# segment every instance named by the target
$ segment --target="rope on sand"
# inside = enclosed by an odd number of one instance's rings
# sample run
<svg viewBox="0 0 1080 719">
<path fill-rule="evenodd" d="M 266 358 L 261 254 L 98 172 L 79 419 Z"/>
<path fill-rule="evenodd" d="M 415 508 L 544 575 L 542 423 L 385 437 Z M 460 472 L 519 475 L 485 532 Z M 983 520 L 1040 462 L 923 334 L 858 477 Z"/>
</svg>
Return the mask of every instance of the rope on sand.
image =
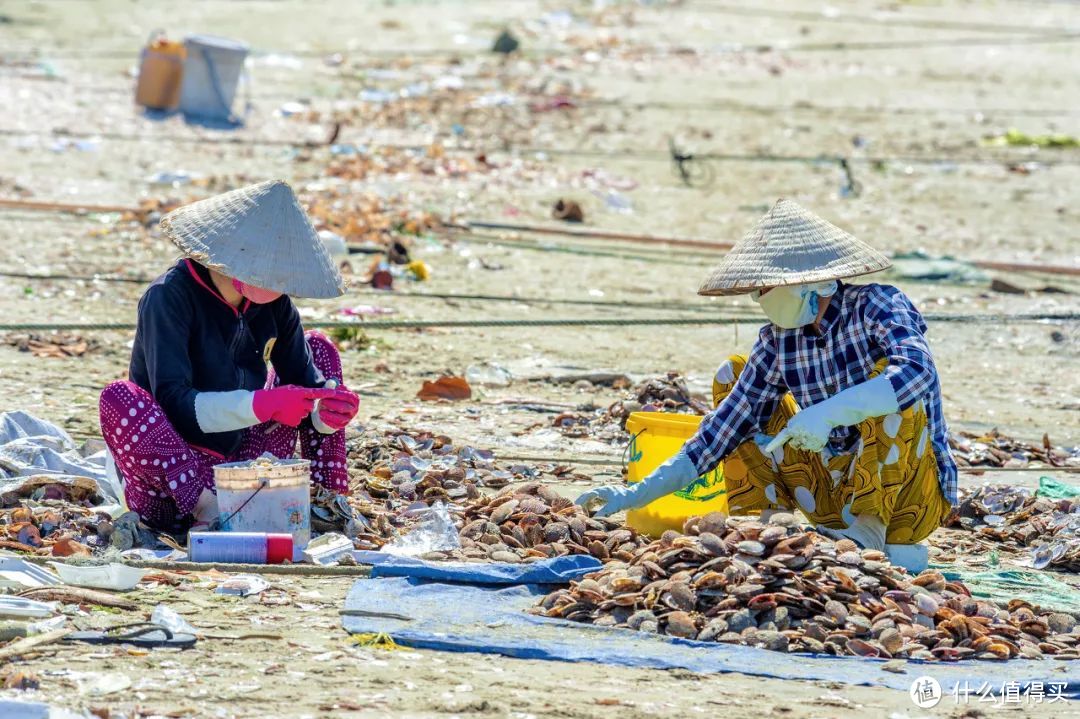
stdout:
<svg viewBox="0 0 1080 719">
<path fill-rule="evenodd" d="M 551 463 L 569 465 L 619 466 L 624 465 L 624 460 L 620 457 L 605 458 L 596 456 L 591 457 L 512 455 L 499 454 L 496 450 L 495 459 L 502 461 L 510 461 L 540 463 Z M 1045 474 L 1062 473 L 1080 473 L 1080 466 L 1070 466 L 1058 467 L 1054 466 L 1032 467 L 997 467 L 959 466 L 957 470 L 961 473 L 978 475 L 985 473 L 1032 473 L 1037 472 Z"/>
<path fill-rule="evenodd" d="M 626 327 L 691 325 L 696 326 L 719 326 L 737 324 L 760 324 L 761 319 L 744 317 L 736 318 L 721 317 L 709 318 L 696 318 L 671 317 L 667 318 L 596 318 L 560 319 L 407 320 L 339 321 L 318 321 L 305 323 L 305 327 L 312 329 L 349 329 L 372 330 L 451 328 L 581 327 Z M 1036 313 L 1032 314 L 1014 314 L 924 315 L 927 321 L 998 323 L 1080 321 L 1080 313 Z M 134 323 L 0 323 L 0 331 L 26 332 L 37 331 L 130 331 L 137 328 Z"/>
</svg>

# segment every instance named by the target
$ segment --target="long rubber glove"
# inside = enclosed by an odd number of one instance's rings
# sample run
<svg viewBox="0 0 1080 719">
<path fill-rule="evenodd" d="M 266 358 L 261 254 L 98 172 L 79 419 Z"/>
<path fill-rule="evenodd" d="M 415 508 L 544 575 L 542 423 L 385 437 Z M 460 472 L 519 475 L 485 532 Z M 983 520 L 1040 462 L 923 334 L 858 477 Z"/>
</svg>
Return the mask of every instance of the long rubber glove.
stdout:
<svg viewBox="0 0 1080 719">
<path fill-rule="evenodd" d="M 291 427 L 297 427 L 303 419 L 310 415 L 317 400 L 329 399 L 335 396 L 336 390 L 307 388 L 289 385 L 254 391 L 252 406 L 254 413 L 261 423 L 275 421 Z"/>
<path fill-rule="evenodd" d="M 354 418 L 358 411 L 359 405 L 359 398 L 355 393 L 343 388 L 336 388 L 333 396 L 319 401 L 317 410 L 317 416 L 321 423 L 335 431 L 342 429 Z"/>
<path fill-rule="evenodd" d="M 575 503 L 588 509 L 598 501 L 602 505 L 596 509 L 595 516 L 607 516 L 623 510 L 637 508 L 688 486 L 700 475 L 684 452 L 680 450 L 676 455 L 659 466 L 643 480 L 627 486 L 611 485 L 598 488 L 585 492 L 576 499 Z"/>
<path fill-rule="evenodd" d="M 809 451 L 820 452 L 828 442 L 831 431 L 834 427 L 855 425 L 866 419 L 899 412 L 899 403 L 891 383 L 886 376 L 879 376 L 848 388 L 823 401 L 799 411 L 789 420 L 785 428 L 766 446 L 765 451 L 770 453 L 790 441 L 793 447 Z"/>
</svg>

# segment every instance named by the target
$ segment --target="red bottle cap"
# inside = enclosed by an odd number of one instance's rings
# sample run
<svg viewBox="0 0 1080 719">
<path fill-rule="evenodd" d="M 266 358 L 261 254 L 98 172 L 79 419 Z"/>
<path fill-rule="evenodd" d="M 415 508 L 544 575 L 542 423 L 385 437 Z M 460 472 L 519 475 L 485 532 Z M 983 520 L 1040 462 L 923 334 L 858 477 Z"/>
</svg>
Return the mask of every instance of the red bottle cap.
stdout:
<svg viewBox="0 0 1080 719">
<path fill-rule="evenodd" d="M 293 538 L 291 534 L 266 534 L 266 564 L 279 564 L 287 561 L 291 562 L 293 559 Z"/>
</svg>

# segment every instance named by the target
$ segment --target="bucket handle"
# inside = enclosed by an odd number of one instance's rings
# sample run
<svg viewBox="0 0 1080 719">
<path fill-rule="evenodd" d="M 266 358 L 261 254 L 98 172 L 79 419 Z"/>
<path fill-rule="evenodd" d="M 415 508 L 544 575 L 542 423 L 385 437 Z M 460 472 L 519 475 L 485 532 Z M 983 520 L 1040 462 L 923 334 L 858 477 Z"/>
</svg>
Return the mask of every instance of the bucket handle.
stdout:
<svg viewBox="0 0 1080 719">
<path fill-rule="evenodd" d="M 235 511 L 223 520 L 221 522 L 221 526 L 227 526 L 231 519 L 237 515 L 248 503 L 254 499 L 256 495 L 269 485 L 269 479 L 264 477 L 259 479 L 259 486 L 244 501 Z"/>
<path fill-rule="evenodd" d="M 644 427 L 636 433 L 632 435 L 630 440 L 623 450 L 621 457 L 622 468 L 624 475 L 627 470 L 627 455 L 630 449 L 635 443 L 637 438 L 647 430 L 647 427 Z"/>
</svg>

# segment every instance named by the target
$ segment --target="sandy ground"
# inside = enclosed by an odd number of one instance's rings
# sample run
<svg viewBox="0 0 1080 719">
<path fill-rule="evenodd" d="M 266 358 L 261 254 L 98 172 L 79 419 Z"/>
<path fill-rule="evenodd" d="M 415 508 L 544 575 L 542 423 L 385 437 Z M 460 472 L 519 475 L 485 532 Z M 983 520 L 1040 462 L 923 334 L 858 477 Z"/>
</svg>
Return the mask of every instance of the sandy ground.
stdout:
<svg viewBox="0 0 1080 719">
<path fill-rule="evenodd" d="M 279 176 L 305 187 L 330 159 L 326 149 L 211 142 L 225 138 L 301 141 L 325 137 L 329 118 L 366 86 L 393 89 L 445 75 L 449 53 L 461 57 L 469 91 L 559 83 L 610 104 L 532 116 L 523 100 L 510 108 L 406 117 L 390 126 L 347 123 L 340 142 L 429 144 L 434 140 L 488 151 L 498 172 L 460 178 L 388 175 L 353 184 L 355 192 L 402 193 L 415 205 L 463 218 L 544 223 L 559 196 L 582 202 L 588 226 L 733 241 L 779 196 L 792 197 L 884 250 L 1075 266 L 1080 258 L 1080 229 L 1073 191 L 1080 179 L 1078 150 L 985 147 L 982 139 L 1013 126 L 1031 134 L 1077 132 L 1077 44 L 1031 40 L 1080 26 L 1080 9 L 1066 2 L 831 3 L 829 13 L 787 0 L 744 10 L 700 1 L 675 7 L 542 2 L 102 2 L 0 2 L 0 174 L 0 197 L 133 205 L 146 196 L 200 197 L 206 190 L 152 186 L 146 178 L 164 170 L 256 180 Z M 139 656 L 69 649 L 30 663 L 43 676 L 41 695 L 58 703 L 194 716 L 342 716 L 360 713 L 627 716 L 723 711 L 730 716 L 921 716 L 902 692 L 873 689 L 433 654 L 359 651 L 346 645 L 335 613 L 349 580 L 301 580 L 285 587 L 318 609 L 221 601 L 200 590 L 139 598 L 149 608 L 161 598 L 195 613 L 194 623 L 228 632 L 271 627 L 283 640 L 204 641 L 196 652 Z M 549 418 L 495 404 L 514 397 L 605 406 L 621 395 L 610 388 L 577 389 L 528 379 L 550 368 L 615 369 L 644 377 L 677 368 L 703 387 L 726 354 L 749 349 L 760 320 L 722 327 L 521 328 L 372 332 L 373 346 L 344 354 L 346 377 L 365 395 L 359 423 L 368 427 L 399 420 L 512 455 L 615 458 L 618 449 L 527 428 Z M 693 294 L 715 256 L 660 247 L 555 238 L 514 238 L 533 246 L 507 246 L 494 235 L 417 241 L 414 251 L 434 268 L 431 282 L 376 296 L 360 289 L 339 300 L 301 303 L 310 319 L 336 319 L 342 306 L 381 305 L 403 319 L 709 316 L 753 313 L 747 299 L 706 300 Z M 1080 441 L 1080 330 L 1076 323 L 933 323 L 930 330 L 951 426 L 1071 444 Z M 244 128 L 229 133 L 145 118 L 130 106 L 131 68 L 149 30 L 164 25 L 177 36 L 193 30 L 242 38 L 262 51 L 251 60 L 252 106 Z M 176 253 L 165 241 L 107 215 L 76 217 L 0 209 L 0 266 L 13 273 L 154 276 L 169 266 Z M 99 351 L 74 359 L 36 359 L 0 344 L 0 407 L 28 409 L 85 439 L 97 434 L 96 393 L 126 370 L 130 335 L 104 332 Z M 0 317 L 7 322 L 133 322 L 141 284 L 0 277 Z M 965 285 L 894 280 L 928 313 L 1077 312 L 1076 294 L 989 293 L 989 278 Z M 725 161 L 712 163 L 716 181 L 706 189 L 683 188 L 665 158 L 668 135 L 693 152 L 848 157 L 863 194 L 842 198 L 843 173 L 833 163 Z M 481 362 L 502 363 L 519 378 L 508 388 L 483 390 L 466 405 L 429 405 L 412 400 L 422 381 Z M 526 56 L 493 72 L 472 58 L 506 24 L 525 34 Z M 131 692 L 93 699 L 74 691 L 73 678 L 52 672 L 126 671 L 136 682 Z M 607 208 L 598 172 L 634 182 L 627 213 Z M 1051 285 L 1076 292 L 1080 282 L 1061 276 L 1008 273 L 996 275 L 1029 290 Z M 515 295 L 518 302 L 431 299 L 414 292 Z M 274 110 L 299 99 L 321 114 L 318 123 L 283 117 Z M 895 44 L 890 48 L 819 49 L 836 42 Z M 612 481 L 617 468 L 587 465 L 597 481 Z M 341 51 L 346 63 L 332 68 L 321 58 Z M 1030 485 L 1034 474 L 993 476 Z M 773 45 L 773 50 L 737 51 L 737 45 Z M 89 138 L 88 150 L 56 143 Z"/>
</svg>

